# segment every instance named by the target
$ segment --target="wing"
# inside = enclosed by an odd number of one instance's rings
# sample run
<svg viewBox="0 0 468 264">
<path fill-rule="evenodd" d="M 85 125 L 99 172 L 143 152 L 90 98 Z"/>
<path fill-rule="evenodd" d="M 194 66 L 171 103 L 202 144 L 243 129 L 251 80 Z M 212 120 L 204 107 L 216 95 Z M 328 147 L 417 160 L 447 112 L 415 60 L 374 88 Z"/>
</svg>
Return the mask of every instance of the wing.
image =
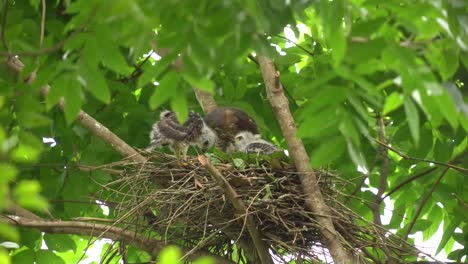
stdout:
<svg viewBox="0 0 468 264">
<path fill-rule="evenodd" d="M 258 134 L 258 129 L 256 124 L 254 120 L 244 112 L 239 109 L 231 107 L 217 107 L 212 111 L 205 116 L 204 120 L 207 125 L 216 132 L 219 139 L 218 145 L 221 149 L 226 150 L 229 146 L 233 144 L 235 135 L 241 131 L 247 131 L 253 134 Z"/>
<path fill-rule="evenodd" d="M 159 122 L 158 122 L 153 125 L 152 130 L 150 133 L 150 143 L 148 147 L 146 149 L 147 151 L 151 151 L 164 145 L 171 143 L 171 140 L 162 135 L 159 130 L 158 125 Z"/>
<path fill-rule="evenodd" d="M 268 142 L 259 141 L 257 142 L 253 142 L 246 146 L 245 151 L 247 153 L 256 153 L 260 154 L 269 155 L 277 151 L 277 147 L 272 144 Z"/>
<path fill-rule="evenodd" d="M 161 116 L 160 120 L 157 124 L 158 130 L 162 136 L 179 142 L 185 140 L 185 139 L 188 135 L 187 131 L 186 130 L 178 121 L 175 113 L 171 111 L 166 111 L 161 114 Z"/>
<path fill-rule="evenodd" d="M 187 119 L 183 125 L 183 129 L 186 134 L 185 140 L 189 142 L 196 142 L 202 135 L 202 129 L 204 125 L 204 122 L 202 118 L 198 113 L 191 111 L 189 114 Z"/>
</svg>

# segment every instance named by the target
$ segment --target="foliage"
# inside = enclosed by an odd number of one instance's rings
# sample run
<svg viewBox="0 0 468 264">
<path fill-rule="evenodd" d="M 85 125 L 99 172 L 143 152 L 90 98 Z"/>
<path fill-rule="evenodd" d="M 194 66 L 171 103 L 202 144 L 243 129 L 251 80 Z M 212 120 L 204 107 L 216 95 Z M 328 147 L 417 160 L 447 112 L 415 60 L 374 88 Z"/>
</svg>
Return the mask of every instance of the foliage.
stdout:
<svg viewBox="0 0 468 264">
<path fill-rule="evenodd" d="M 468 81 L 468 4 L 462 0 L 417 0 L 383 1 L 379 0 L 251 1 L 232 0 L 228 1 L 128 1 L 70 0 L 46 1 L 45 35 L 40 45 L 42 1 L 2 0 L 2 55 L 17 54 L 26 67 L 18 77 L 3 64 L 0 70 L 0 160 L 0 209 L 6 209 L 10 200 L 41 214 L 48 208 L 55 218 L 66 220 L 76 217 L 113 218 L 112 209 L 108 216 L 89 198 L 113 177 L 106 172 L 84 172 L 77 169 L 80 164 L 93 165 L 107 164 L 122 158 L 110 147 L 75 121 L 81 108 L 132 146 L 143 148 L 148 144 L 148 133 L 162 108 L 172 108 L 182 115 L 191 109 L 201 112 L 192 90 L 192 86 L 214 92 L 217 104 L 241 107 L 256 120 L 264 137 L 274 140 L 283 148 L 287 147 L 267 98 L 261 74 L 253 58 L 246 58 L 251 53 L 266 54 L 274 59 L 298 127 L 298 135 L 304 142 L 314 168 L 323 167 L 335 170 L 350 183 L 347 192 L 357 197 L 348 201 L 351 209 L 369 220 L 373 219 L 371 208 L 381 175 L 387 175 L 385 193 L 392 191 L 388 199 L 394 206 L 388 228 L 403 236 L 415 220 L 411 233 L 422 232 L 424 239 L 431 238 L 442 223 L 444 232 L 437 251 L 446 250 L 450 259 L 459 260 L 468 254 L 468 248 L 453 250 L 454 243 L 466 244 L 468 229 L 466 173 L 450 169 L 443 175 L 443 166 L 411 159 L 390 151 L 388 166 L 384 165 L 381 146 L 374 141 L 379 138 L 378 121 L 381 117 L 385 125 L 386 142 L 394 148 L 412 157 L 457 165 L 466 164 L 468 117 L 465 86 Z M 9 252 L 13 263 L 65 263 L 79 255 L 89 241 L 85 237 L 42 234 L 32 229 L 15 229 L 0 222 L 1 240 L 19 242 L 20 248 Z M 149 256 L 138 253 L 127 255 L 134 262 L 148 261 Z M 52 87 L 45 99 L 40 96 L 40 90 L 47 83 Z M 180 56 L 184 67 L 178 70 L 170 65 Z M 38 75 L 32 85 L 23 82 L 32 72 Z M 53 138 L 57 144 L 43 144 L 43 138 Z M 65 100 L 64 112 L 57 106 L 62 96 Z M 400 187 L 401 183 L 416 175 L 421 176 Z M 7 251 L 1 247 L 0 259 L 6 259 Z M 42 239 L 49 249 L 41 249 Z M 440 175 L 441 181 L 432 188 Z"/>
</svg>

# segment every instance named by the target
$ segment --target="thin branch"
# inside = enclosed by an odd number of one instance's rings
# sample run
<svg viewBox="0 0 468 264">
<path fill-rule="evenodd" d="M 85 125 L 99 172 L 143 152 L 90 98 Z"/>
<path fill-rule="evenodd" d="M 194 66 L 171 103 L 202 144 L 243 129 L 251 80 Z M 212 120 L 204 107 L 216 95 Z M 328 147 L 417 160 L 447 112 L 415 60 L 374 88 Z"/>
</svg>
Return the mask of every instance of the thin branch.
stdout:
<svg viewBox="0 0 468 264">
<path fill-rule="evenodd" d="M 379 150 L 382 159 L 382 163 L 380 168 L 379 183 L 377 194 L 374 195 L 374 199 L 371 204 L 371 208 L 373 215 L 373 223 L 379 226 L 382 226 L 380 207 L 383 200 L 381 198 L 385 192 L 387 188 L 387 184 L 388 170 L 389 161 L 388 150 L 384 147 L 381 146 Z M 379 113 L 377 117 L 378 135 L 381 142 L 386 142 L 385 126 L 383 118 Z M 381 248 L 385 255 L 386 259 L 386 263 L 391 264 L 396 263 L 396 260 L 388 248 L 385 247 L 385 243 L 381 237 L 375 237 L 382 241 L 383 246 Z"/>
<path fill-rule="evenodd" d="M 407 179 L 399 184 L 393 188 L 385 195 L 380 199 L 383 200 L 388 197 L 390 196 L 404 186 L 409 183 L 415 180 L 432 172 L 436 170 L 437 168 L 438 167 L 434 167 L 432 168 L 417 174 Z"/>
<path fill-rule="evenodd" d="M 45 29 L 46 10 L 46 0 L 42 0 L 42 13 L 41 22 L 40 37 L 40 41 L 39 45 L 41 49 L 42 48 L 44 39 Z"/>
<path fill-rule="evenodd" d="M 168 245 L 164 241 L 148 238 L 147 235 L 138 235 L 133 231 L 113 226 L 103 224 L 87 223 L 76 221 L 55 221 L 31 219 L 24 217 L 5 217 L 6 222 L 12 225 L 24 227 L 34 228 L 47 233 L 74 234 L 84 236 L 90 236 L 110 239 L 114 241 L 122 241 L 135 247 L 145 251 L 154 256 L 158 255 L 160 251 Z M 197 250 L 187 258 L 192 261 L 199 257 L 208 256 L 216 259 L 216 263 L 234 263 L 221 257 L 202 250 Z M 182 252 L 187 252 L 191 249 L 176 245 L 184 251 Z"/>
<path fill-rule="evenodd" d="M 255 225 L 253 218 L 248 212 L 247 206 L 244 203 L 240 198 L 240 197 L 234 189 L 229 183 L 204 155 L 199 155 L 198 159 L 202 166 L 204 166 L 211 176 L 224 191 L 227 197 L 235 208 L 237 214 L 241 215 L 245 215 L 246 226 L 248 230 L 258 253 L 261 263 L 273 263 L 272 259 L 267 246 L 263 240 L 261 234 Z"/>
<path fill-rule="evenodd" d="M 0 32 L 0 37 L 2 41 L 2 43 L 4 47 L 4 49 L 8 51 L 8 46 L 4 35 L 5 33 L 6 26 L 6 22 L 8 11 L 8 0 L 5 0 L 4 3 L 3 9 L 3 13 Z"/>
<path fill-rule="evenodd" d="M 397 150 L 383 142 L 379 140 L 375 139 L 376 142 L 382 146 L 388 149 L 405 159 L 419 161 L 429 163 L 431 163 L 447 167 L 458 171 L 464 173 L 468 175 L 468 169 L 467 169 L 453 165 L 454 164 L 440 162 L 431 160 L 413 157 L 403 153 L 402 152 Z"/>
<path fill-rule="evenodd" d="M 320 231 L 323 236 L 335 263 L 351 263 L 351 258 L 341 242 L 340 237 L 333 224 L 330 208 L 326 204 L 319 188 L 316 174 L 309 165 L 309 158 L 305 149 L 302 141 L 296 137 L 297 128 L 289 108 L 289 104 L 279 79 L 279 72 L 276 71 L 273 61 L 269 58 L 264 56 L 258 56 L 258 60 L 266 88 L 268 98 L 276 115 L 282 131 L 287 143 L 295 165 L 298 171 L 303 191 L 306 197 L 305 199 L 306 205 L 316 216 L 317 221 L 322 227 Z"/>
<path fill-rule="evenodd" d="M 35 51 L 13 52 L 0 52 L 1 57 L 2 56 L 8 57 L 15 56 L 29 56 L 34 57 L 38 56 L 55 52 L 59 50 L 69 41 L 75 37 L 79 34 L 84 31 L 84 30 L 88 25 L 96 13 L 96 9 L 94 9 L 89 16 L 85 21 L 82 26 L 73 32 L 67 37 L 53 46 L 51 47 L 45 48 Z"/>
<path fill-rule="evenodd" d="M 299 44 L 288 38 L 284 36 L 278 35 L 274 35 L 273 37 L 281 38 L 293 44 L 297 47 L 304 51 L 306 53 L 311 56 L 314 56 L 314 53 L 311 51 L 310 51 Z"/>
<path fill-rule="evenodd" d="M 408 228 L 404 236 L 404 240 L 408 240 L 407 239 L 413 228 L 423 208 L 428 200 L 443 177 L 445 176 L 449 169 L 449 167 L 446 167 L 442 172 L 435 182 L 430 190 L 423 199 L 420 204 L 416 211 L 415 215 L 410 223 Z"/>
<path fill-rule="evenodd" d="M 373 215 L 374 223 L 380 226 L 382 225 L 380 214 L 380 205 L 382 201 L 381 198 L 385 191 L 387 187 L 388 165 L 389 162 L 387 149 L 381 145 L 380 150 L 382 161 L 381 168 L 380 166 L 379 184 L 377 193 L 374 197 L 374 201 L 371 206 Z M 377 119 L 379 139 L 382 142 L 386 142 L 385 129 L 385 125 L 383 119 L 383 117 L 379 114 Z"/>
<path fill-rule="evenodd" d="M 468 203 L 466 202 L 460 197 L 456 194 L 455 193 L 451 193 L 451 195 L 455 197 L 462 206 L 467 210 L 468 210 Z"/>
</svg>

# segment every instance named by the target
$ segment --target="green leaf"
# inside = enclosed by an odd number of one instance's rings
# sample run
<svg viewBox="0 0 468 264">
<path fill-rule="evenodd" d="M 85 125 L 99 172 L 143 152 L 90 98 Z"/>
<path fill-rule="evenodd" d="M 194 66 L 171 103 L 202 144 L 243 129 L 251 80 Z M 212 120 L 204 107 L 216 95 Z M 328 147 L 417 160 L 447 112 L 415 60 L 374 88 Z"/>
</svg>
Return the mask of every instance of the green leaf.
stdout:
<svg viewBox="0 0 468 264">
<path fill-rule="evenodd" d="M 310 161 L 311 167 L 315 168 L 319 168 L 320 166 L 328 164 L 332 162 L 342 155 L 346 147 L 345 141 L 342 136 L 337 136 L 321 143 L 318 148 L 313 151 L 310 157 Z"/>
<path fill-rule="evenodd" d="M 69 235 L 61 234 L 47 234 L 47 232 L 44 236 L 44 240 L 46 244 L 48 249 L 60 252 L 65 252 L 71 250 L 74 252 L 76 252 L 77 247 L 73 239 L 71 239 Z"/>
<path fill-rule="evenodd" d="M 19 233 L 17 229 L 3 222 L 0 222 L 0 239 L 1 237 L 3 242 L 3 240 L 17 242 L 21 239 L 20 238 Z"/>
<path fill-rule="evenodd" d="M 17 253 L 12 256 L 12 263 L 34 263 L 35 259 L 35 254 L 34 250 L 30 249 L 26 249 Z M 0 263 L 4 263 L 2 262 L 0 262 Z"/>
<path fill-rule="evenodd" d="M 67 120 L 67 124 L 70 125 L 76 118 L 79 112 L 80 112 L 82 100 L 81 93 L 81 89 L 77 81 L 71 80 L 70 81 L 65 89 L 64 94 L 65 103 L 64 108 L 65 119 Z"/>
<path fill-rule="evenodd" d="M 408 120 L 410 131 L 414 141 L 415 145 L 419 145 L 419 114 L 417 109 L 415 105 L 410 97 L 406 97 L 404 101 L 405 112 Z"/>
<path fill-rule="evenodd" d="M 449 240 L 452 236 L 455 230 L 459 225 L 461 223 L 461 219 L 455 218 L 456 219 L 452 219 L 447 225 L 445 225 L 443 234 L 440 242 L 436 252 L 437 255 L 445 246 Z M 443 219 L 446 220 L 448 219 Z"/>
<path fill-rule="evenodd" d="M 47 200 L 43 198 L 40 194 L 41 187 L 39 182 L 35 180 L 21 180 L 18 184 L 13 190 L 14 200 L 22 207 L 35 210 L 44 211 L 47 209 L 48 205 Z"/>
<path fill-rule="evenodd" d="M 103 73 L 99 70 L 97 66 L 94 66 L 88 63 L 84 60 L 80 60 L 79 65 L 78 79 L 85 89 L 86 89 L 92 94 L 99 100 L 106 104 L 110 103 L 110 93 L 108 85 L 105 78 L 104 79 Z"/>
<path fill-rule="evenodd" d="M 360 135 L 358 130 L 352 119 L 351 115 L 344 111 L 341 111 L 341 115 L 339 127 L 338 127 L 343 136 L 348 140 L 351 140 L 355 146 L 359 147 L 360 145 Z"/>
<path fill-rule="evenodd" d="M 127 63 L 126 59 L 123 56 L 119 49 L 119 45 L 113 39 L 111 32 L 108 28 L 103 26 L 103 27 L 98 28 L 96 34 L 98 34 L 100 38 L 97 38 L 99 49 L 98 55 L 103 65 L 116 72 L 120 74 L 126 75 L 130 74 L 132 70 Z"/>
<path fill-rule="evenodd" d="M 302 138 L 318 138 L 325 135 L 329 136 L 331 132 L 332 133 L 336 131 L 338 125 L 338 121 L 336 117 L 336 108 L 327 108 L 319 112 L 313 113 L 307 113 L 307 115 L 303 117 L 305 119 L 299 122 L 299 126 L 298 131 L 296 135 Z"/>
<path fill-rule="evenodd" d="M 36 252 L 36 259 L 35 263 L 38 264 L 66 264 L 64 260 L 58 256 L 51 250 L 40 250 Z"/>
<path fill-rule="evenodd" d="M 385 99 L 385 103 L 383 109 L 383 115 L 386 115 L 392 111 L 395 110 L 403 104 L 403 97 L 400 93 L 394 92 L 393 92 Z"/>
<path fill-rule="evenodd" d="M 367 169 L 366 161 L 364 156 L 358 147 L 354 146 L 352 141 L 351 140 L 347 140 L 347 146 L 348 152 L 351 158 L 355 165 L 362 169 Z"/>
<path fill-rule="evenodd" d="M 182 252 L 181 251 L 178 247 L 174 246 L 168 246 L 162 250 L 158 256 L 158 263 L 163 264 L 175 264 L 180 263 L 180 260 L 182 256 Z"/>
<path fill-rule="evenodd" d="M 181 124 L 185 122 L 188 116 L 188 110 L 187 101 L 186 97 L 182 95 L 183 96 L 175 96 L 171 98 L 171 103 L 170 101 L 171 109 L 176 112 L 177 116 L 178 119 Z"/>
<path fill-rule="evenodd" d="M 412 230 L 413 232 L 424 231 L 430 227 L 432 223 L 432 221 L 430 220 L 424 219 L 421 219 L 417 220 Z"/>
<path fill-rule="evenodd" d="M 213 92 L 215 87 L 215 83 L 211 80 L 207 78 L 200 78 L 202 79 L 195 78 L 189 75 L 184 73 L 183 76 L 184 80 L 188 82 L 189 84 L 195 88 L 209 92 Z"/>
<path fill-rule="evenodd" d="M 180 75 L 173 71 L 171 71 L 165 75 L 158 85 L 155 89 L 149 100 L 149 105 L 152 110 L 156 109 L 158 107 L 171 98 L 171 97 L 176 95 L 176 93 L 180 79 Z"/>
</svg>

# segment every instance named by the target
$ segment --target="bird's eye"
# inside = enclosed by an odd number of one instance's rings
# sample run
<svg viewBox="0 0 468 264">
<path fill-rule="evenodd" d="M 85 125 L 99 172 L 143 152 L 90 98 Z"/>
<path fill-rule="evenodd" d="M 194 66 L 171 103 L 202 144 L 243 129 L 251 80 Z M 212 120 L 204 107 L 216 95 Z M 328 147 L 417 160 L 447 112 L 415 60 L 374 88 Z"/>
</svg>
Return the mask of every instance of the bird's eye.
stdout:
<svg viewBox="0 0 468 264">
<path fill-rule="evenodd" d="M 243 140 L 244 137 L 242 136 L 237 136 L 236 139 L 238 141 Z"/>
<path fill-rule="evenodd" d="M 203 141 L 203 146 L 206 147 L 210 146 L 209 145 L 209 141 L 205 141 L 204 143 Z"/>
</svg>

